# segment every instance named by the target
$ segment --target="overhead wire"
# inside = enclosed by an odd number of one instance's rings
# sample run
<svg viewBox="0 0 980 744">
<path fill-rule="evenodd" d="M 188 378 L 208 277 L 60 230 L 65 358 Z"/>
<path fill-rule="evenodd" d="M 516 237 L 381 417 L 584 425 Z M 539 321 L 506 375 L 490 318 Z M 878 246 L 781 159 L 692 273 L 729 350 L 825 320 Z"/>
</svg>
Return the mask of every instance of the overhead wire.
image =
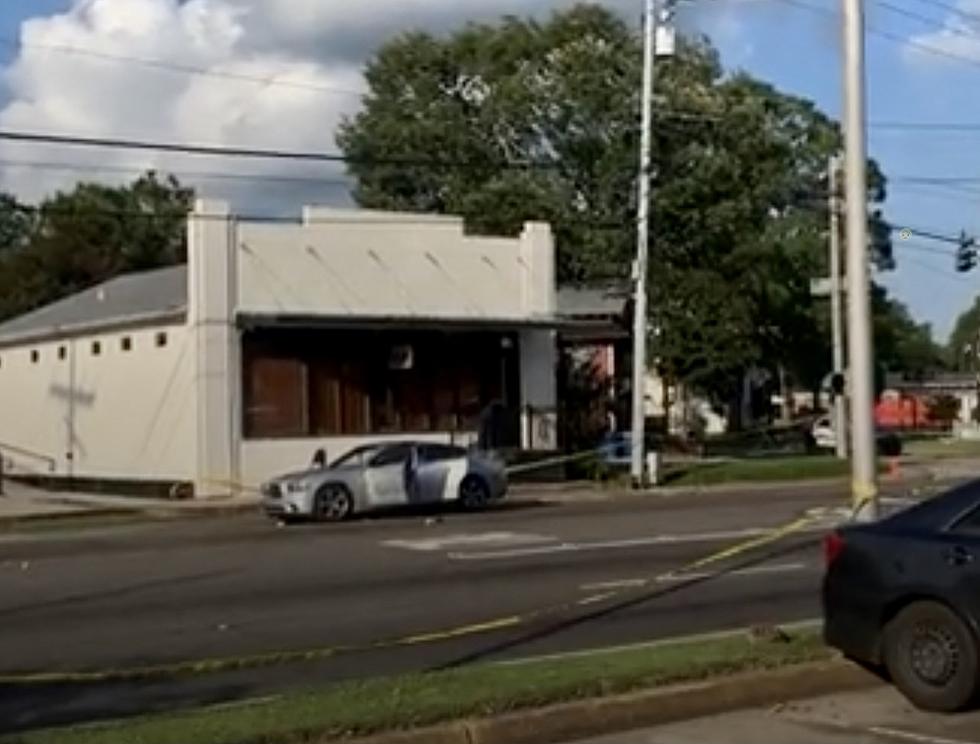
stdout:
<svg viewBox="0 0 980 744">
<path fill-rule="evenodd" d="M 963 9 L 955 5 L 938 0 L 911 0 L 914 2 L 938 8 L 950 13 L 969 20 L 980 22 L 980 14 L 974 13 Z"/>
<path fill-rule="evenodd" d="M 308 90 L 335 95 L 363 98 L 367 91 L 283 78 L 275 75 L 266 77 L 167 61 L 105 52 L 60 44 L 51 44 L 35 42 L 27 42 L 0 35 L 0 45 L 18 49 L 39 49 L 69 55 L 86 57 L 109 62 L 122 63 L 193 76 L 254 83 L 265 87 L 276 86 Z"/>
</svg>

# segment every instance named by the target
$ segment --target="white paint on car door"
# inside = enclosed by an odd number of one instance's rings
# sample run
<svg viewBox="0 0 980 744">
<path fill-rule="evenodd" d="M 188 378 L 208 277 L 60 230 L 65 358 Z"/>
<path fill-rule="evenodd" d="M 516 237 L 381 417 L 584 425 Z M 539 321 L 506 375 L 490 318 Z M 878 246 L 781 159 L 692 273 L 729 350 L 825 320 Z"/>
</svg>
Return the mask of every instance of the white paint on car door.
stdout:
<svg viewBox="0 0 980 744">
<path fill-rule="evenodd" d="M 407 484 L 408 467 L 412 454 L 412 447 L 408 445 L 392 445 L 379 452 L 368 466 L 365 475 L 367 495 L 371 506 L 378 507 L 402 505 L 408 503 Z"/>
</svg>

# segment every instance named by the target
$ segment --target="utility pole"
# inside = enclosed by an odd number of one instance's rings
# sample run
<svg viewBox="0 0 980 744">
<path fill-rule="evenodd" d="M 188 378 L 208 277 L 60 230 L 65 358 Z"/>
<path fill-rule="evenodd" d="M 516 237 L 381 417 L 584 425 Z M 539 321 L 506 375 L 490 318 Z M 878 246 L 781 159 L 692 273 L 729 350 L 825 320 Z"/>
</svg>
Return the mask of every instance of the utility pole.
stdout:
<svg viewBox="0 0 980 744">
<path fill-rule="evenodd" d="M 833 356 L 832 357 L 833 375 L 844 375 L 845 369 L 844 351 L 840 240 L 840 222 L 841 204 L 839 171 L 841 163 L 839 156 L 835 155 L 830 158 L 828 176 L 829 198 L 829 259 Z M 846 400 L 843 392 L 834 390 L 834 424 L 837 458 L 846 460 L 848 455 L 847 420 Z"/>
<path fill-rule="evenodd" d="M 647 364 L 648 302 L 647 287 L 650 234 L 651 184 L 654 69 L 656 50 L 656 0 L 645 0 L 642 109 L 640 168 L 638 183 L 637 226 L 637 255 L 634 266 L 635 291 L 633 341 L 631 478 L 635 488 L 642 488 L 646 483 L 645 450 L 645 395 Z"/>
<path fill-rule="evenodd" d="M 865 35 L 863 11 L 863 0 L 843 0 L 845 191 L 847 242 L 848 324 L 852 445 L 852 500 L 856 521 L 872 521 L 878 516 L 877 488 L 876 443 L 873 416 L 874 397 L 873 374 L 873 341 L 871 332 L 868 254 L 865 80 Z"/>
</svg>

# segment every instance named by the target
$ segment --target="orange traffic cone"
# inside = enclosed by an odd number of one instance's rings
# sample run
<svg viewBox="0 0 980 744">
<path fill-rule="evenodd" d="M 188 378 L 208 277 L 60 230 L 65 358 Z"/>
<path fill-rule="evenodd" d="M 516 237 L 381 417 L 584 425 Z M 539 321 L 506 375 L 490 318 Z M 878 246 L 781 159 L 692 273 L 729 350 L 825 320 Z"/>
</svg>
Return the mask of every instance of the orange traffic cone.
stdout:
<svg viewBox="0 0 980 744">
<path fill-rule="evenodd" d="M 901 473 L 900 460 L 896 456 L 888 459 L 887 473 L 890 480 L 901 480 Z"/>
</svg>

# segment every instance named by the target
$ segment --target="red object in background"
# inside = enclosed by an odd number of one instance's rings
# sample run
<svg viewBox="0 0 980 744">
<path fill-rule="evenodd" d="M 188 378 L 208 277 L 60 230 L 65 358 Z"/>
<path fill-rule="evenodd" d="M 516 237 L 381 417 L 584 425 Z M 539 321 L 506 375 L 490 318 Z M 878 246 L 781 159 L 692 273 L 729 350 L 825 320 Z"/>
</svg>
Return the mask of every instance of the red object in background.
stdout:
<svg viewBox="0 0 980 744">
<path fill-rule="evenodd" d="M 876 424 L 881 429 L 902 429 L 931 428 L 936 424 L 930 420 L 928 400 L 914 396 L 885 396 L 877 404 L 874 411 Z"/>
</svg>

